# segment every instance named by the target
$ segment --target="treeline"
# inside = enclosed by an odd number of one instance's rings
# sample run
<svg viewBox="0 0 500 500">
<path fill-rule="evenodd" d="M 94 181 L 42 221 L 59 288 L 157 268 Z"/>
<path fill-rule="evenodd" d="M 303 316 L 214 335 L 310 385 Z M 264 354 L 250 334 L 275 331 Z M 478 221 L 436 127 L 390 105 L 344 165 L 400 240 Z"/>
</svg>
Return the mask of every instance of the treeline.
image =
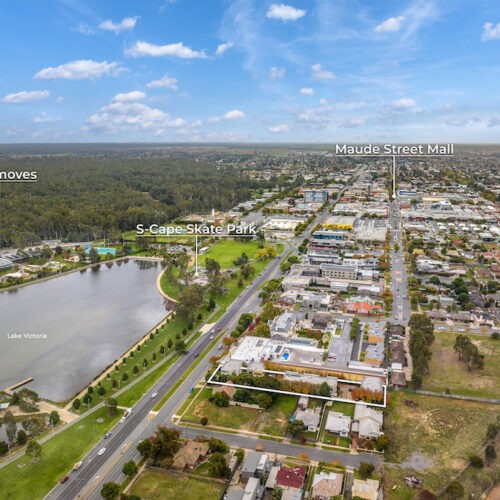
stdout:
<svg viewBox="0 0 500 500">
<path fill-rule="evenodd" d="M 419 389 L 422 385 L 424 377 L 429 374 L 429 362 L 432 356 L 431 350 L 431 346 L 434 340 L 434 326 L 431 320 L 424 314 L 413 314 L 409 320 L 410 332 L 409 348 L 413 363 L 412 384 L 414 389 Z"/>
<path fill-rule="evenodd" d="M 468 337 L 464 335 L 459 334 L 455 340 L 454 349 L 458 354 L 459 360 L 467 364 L 469 371 L 476 369 L 484 369 L 484 355 L 481 355 L 476 345 L 474 345 Z"/>
<path fill-rule="evenodd" d="M 69 241 L 83 241 L 104 236 L 119 238 L 120 232 L 133 229 L 138 224 L 164 223 L 193 211 L 226 210 L 240 202 L 249 199 L 253 189 L 269 187 L 266 182 L 252 180 L 241 170 L 228 166 L 222 167 L 205 160 L 191 156 L 179 158 L 120 158 L 77 157 L 0 158 L 0 171 L 37 171 L 37 183 L 21 183 L 3 184 L 0 194 L 0 212 L 3 216 L 0 231 L 0 246 L 24 247 L 43 239 L 59 238 Z"/>
</svg>

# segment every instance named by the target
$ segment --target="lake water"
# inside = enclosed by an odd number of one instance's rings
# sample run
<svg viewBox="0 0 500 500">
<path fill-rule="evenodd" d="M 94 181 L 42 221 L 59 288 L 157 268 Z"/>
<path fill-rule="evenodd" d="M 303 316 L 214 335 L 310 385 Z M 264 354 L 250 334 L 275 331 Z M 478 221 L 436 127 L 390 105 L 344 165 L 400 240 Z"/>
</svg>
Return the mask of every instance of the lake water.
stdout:
<svg viewBox="0 0 500 500">
<path fill-rule="evenodd" d="M 126 262 L 115 263 L 110 267 L 102 263 L 98 270 L 89 269 L 8 292 L 0 293 L 0 390 L 28 377 L 33 377 L 34 381 L 25 386 L 36 391 L 43 397 L 58 401 L 69 399 L 88 384 L 96 376 L 160 321 L 167 314 L 164 300 L 156 289 L 155 283 L 161 268 L 156 262 L 130 260 Z M 47 339 L 25 339 L 23 334 L 46 335 Z M 14 334 L 19 334 L 23 338 L 9 338 Z"/>
</svg>

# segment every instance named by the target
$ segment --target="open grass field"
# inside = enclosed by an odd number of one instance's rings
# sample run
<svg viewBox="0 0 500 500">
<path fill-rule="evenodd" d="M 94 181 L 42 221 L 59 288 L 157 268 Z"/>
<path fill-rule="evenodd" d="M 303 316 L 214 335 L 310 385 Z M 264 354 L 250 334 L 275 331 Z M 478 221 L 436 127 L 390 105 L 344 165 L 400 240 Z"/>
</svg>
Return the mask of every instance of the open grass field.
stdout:
<svg viewBox="0 0 500 500">
<path fill-rule="evenodd" d="M 385 417 L 384 428 L 391 444 L 386 453 L 386 461 L 393 466 L 388 466 L 384 484 L 386 494 L 388 499 L 398 499 L 413 498 L 414 491 L 403 486 L 402 477 L 407 473 L 414 473 L 424 481 L 424 487 L 436 493 L 448 483 L 450 479 L 467 465 L 469 454 L 479 454 L 484 443 L 487 425 L 495 422 L 500 412 L 500 407 L 497 405 L 455 400 L 393 391 L 390 395 L 390 403 Z"/>
<path fill-rule="evenodd" d="M 160 471 L 154 471 L 148 470 L 143 472 L 132 488 L 130 494 L 139 496 L 143 500 L 172 499 L 186 498 L 192 500 L 203 500 L 219 498 L 223 490 L 223 483 L 207 479 L 189 477 L 185 475 L 171 473 Z"/>
<path fill-rule="evenodd" d="M 118 420 L 121 416 L 121 412 L 110 418 L 106 408 L 101 408 L 94 413 L 84 418 L 66 430 L 42 444 L 42 453 L 39 462 L 33 463 L 29 457 L 23 456 L 11 463 L 0 469 L 0 484 L 1 498 L 8 498 L 12 500 L 34 500 L 44 498 L 61 477 L 68 474 L 74 463 L 80 460 L 85 454 Z"/>
<path fill-rule="evenodd" d="M 208 426 L 217 426 L 244 430 L 277 436 L 284 436 L 286 431 L 288 420 L 296 406 L 298 398 L 294 396 L 281 395 L 277 396 L 272 406 L 267 410 L 263 412 L 257 409 L 245 408 L 237 406 L 231 406 L 224 408 L 220 408 L 211 403 L 208 399 L 211 394 L 211 389 L 204 389 L 185 415 L 183 416 L 182 421 L 186 422 L 199 423 L 201 418 L 205 415 L 208 419 Z"/>
<path fill-rule="evenodd" d="M 430 364 L 430 375 L 424 379 L 424 390 L 443 392 L 448 388 L 452 394 L 496 398 L 500 398 L 500 364 L 498 360 L 500 353 L 500 340 L 494 340 L 489 337 L 480 335 L 467 335 L 485 357 L 485 366 L 483 370 L 469 371 L 465 363 L 458 360 L 458 356 L 452 348 L 455 342 L 456 334 L 452 333 L 435 332 L 435 340 L 432 346 L 432 358 Z"/>
</svg>

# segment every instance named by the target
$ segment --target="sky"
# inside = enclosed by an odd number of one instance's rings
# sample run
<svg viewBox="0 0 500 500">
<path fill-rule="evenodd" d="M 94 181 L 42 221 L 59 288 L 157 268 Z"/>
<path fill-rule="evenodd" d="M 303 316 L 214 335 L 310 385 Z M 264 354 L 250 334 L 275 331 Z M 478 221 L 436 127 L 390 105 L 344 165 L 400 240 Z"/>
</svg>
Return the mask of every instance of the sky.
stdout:
<svg viewBox="0 0 500 500">
<path fill-rule="evenodd" d="M 39 142 L 283 142 L 326 143 L 359 142 L 500 142 L 500 2 L 494 0 L 207 0 L 17 0 L 0 4 L 0 143 Z"/>
</svg>

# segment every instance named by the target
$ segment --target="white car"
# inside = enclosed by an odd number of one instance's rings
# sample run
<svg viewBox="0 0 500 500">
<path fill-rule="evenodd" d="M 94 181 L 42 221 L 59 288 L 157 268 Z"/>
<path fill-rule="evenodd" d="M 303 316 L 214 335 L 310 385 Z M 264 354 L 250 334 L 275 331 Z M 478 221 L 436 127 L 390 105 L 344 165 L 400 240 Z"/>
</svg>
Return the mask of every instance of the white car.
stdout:
<svg viewBox="0 0 500 500">
<path fill-rule="evenodd" d="M 151 394 L 151 398 L 153 398 L 157 397 L 158 393 L 159 392 L 154 392 Z"/>
<path fill-rule="evenodd" d="M 101 456 L 106 452 L 106 448 L 102 448 L 98 451 L 98 455 Z"/>
</svg>

